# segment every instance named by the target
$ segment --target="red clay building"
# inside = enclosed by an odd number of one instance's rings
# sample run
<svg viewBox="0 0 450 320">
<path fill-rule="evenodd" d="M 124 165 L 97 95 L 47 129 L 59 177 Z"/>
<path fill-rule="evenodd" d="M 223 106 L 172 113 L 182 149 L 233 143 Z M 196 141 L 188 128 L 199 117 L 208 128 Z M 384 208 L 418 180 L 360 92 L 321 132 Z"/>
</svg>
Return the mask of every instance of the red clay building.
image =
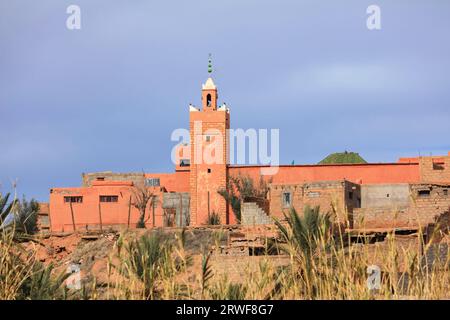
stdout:
<svg viewBox="0 0 450 320">
<path fill-rule="evenodd" d="M 50 198 L 49 209 L 51 230 L 55 232 L 116 227 L 135 227 L 139 216 L 139 211 L 134 207 L 133 192 L 134 184 L 143 183 L 153 192 L 154 198 L 148 205 L 146 221 L 146 227 L 157 227 L 175 225 L 189 225 L 198 226 L 206 223 L 209 214 L 216 212 L 223 224 L 232 224 L 236 222 L 232 211 L 224 199 L 217 191 L 227 187 L 227 181 L 230 176 L 241 175 L 249 176 L 257 180 L 267 166 L 242 166 L 229 164 L 229 144 L 230 113 L 226 104 L 218 105 L 218 91 L 212 79 L 208 78 L 202 89 L 202 109 L 189 106 L 190 144 L 181 145 L 178 150 L 175 173 L 120 173 L 104 172 L 84 174 L 82 186 L 74 188 L 54 188 L 50 190 Z M 436 183 L 445 184 L 450 183 L 450 153 L 446 156 L 410 158 L 402 158 L 396 163 L 343 164 L 311 165 L 280 165 L 277 173 L 272 176 L 267 209 L 261 212 L 266 215 L 281 217 L 284 210 L 293 207 L 300 210 L 305 204 L 319 204 L 326 208 L 336 193 L 341 205 L 343 212 L 348 211 L 350 215 L 339 218 L 353 222 L 351 215 L 353 209 L 361 206 L 361 186 L 380 185 L 390 185 L 405 184 Z M 258 210 L 247 206 L 255 219 Z M 211 159 L 202 159 L 203 154 L 210 152 Z"/>
</svg>

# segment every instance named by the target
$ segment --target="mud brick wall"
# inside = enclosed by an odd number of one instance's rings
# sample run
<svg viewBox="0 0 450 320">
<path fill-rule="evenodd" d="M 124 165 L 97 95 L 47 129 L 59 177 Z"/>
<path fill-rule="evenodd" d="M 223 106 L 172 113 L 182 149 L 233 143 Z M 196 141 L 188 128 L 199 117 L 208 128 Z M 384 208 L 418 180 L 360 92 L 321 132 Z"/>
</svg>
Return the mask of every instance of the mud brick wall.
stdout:
<svg viewBox="0 0 450 320">
<path fill-rule="evenodd" d="M 39 204 L 39 209 L 37 217 L 37 228 L 39 232 L 43 232 L 50 231 L 49 209 L 49 203 L 45 203 L 41 202 Z"/>
<path fill-rule="evenodd" d="M 437 218 L 447 212 L 450 207 L 450 196 L 448 195 L 450 190 L 450 185 L 426 184 L 415 184 L 410 186 L 410 201 L 408 206 L 389 206 L 381 208 L 362 208 L 354 210 L 354 227 L 358 229 L 363 228 L 370 229 L 383 228 L 415 228 L 424 227 L 429 224 L 434 223 Z"/>
<path fill-rule="evenodd" d="M 439 182 L 450 183 L 450 155 L 439 158 L 427 157 L 423 157 L 419 159 L 419 164 L 421 180 L 423 182 L 429 182 L 434 183 Z"/>
<path fill-rule="evenodd" d="M 440 185 L 432 184 L 411 185 L 411 195 L 412 201 L 411 216 L 415 217 L 422 227 L 426 224 L 435 222 L 436 218 L 449 210 L 450 206 L 450 198 L 449 194 L 450 190 L 450 184 L 446 185 L 444 184 Z"/>
<path fill-rule="evenodd" d="M 345 181 L 328 181 L 289 185 L 285 184 L 270 185 L 270 215 L 282 219 L 284 213 L 288 213 L 292 206 L 298 213 L 302 214 L 305 206 L 309 205 L 311 207 L 320 206 L 321 212 L 332 212 L 333 205 L 337 212 L 337 218 L 340 223 L 345 223 L 352 219 L 350 213 L 356 208 L 360 206 L 361 194 L 359 185 L 349 182 Z M 291 206 L 285 206 L 283 199 L 283 193 L 291 193 Z"/>
<path fill-rule="evenodd" d="M 379 206 L 374 208 L 358 208 L 353 211 L 353 223 L 354 228 L 359 229 L 381 229 L 397 227 L 397 228 L 404 227 L 410 227 L 412 228 L 417 225 L 416 220 L 413 216 L 411 216 L 409 207 L 399 207 L 395 208 L 391 207 L 380 208 Z"/>
<path fill-rule="evenodd" d="M 211 261 L 211 265 L 215 276 L 220 278 L 226 276 L 228 280 L 238 283 L 248 279 L 248 274 L 251 273 L 258 274 L 260 270 L 260 264 L 266 262 L 272 267 L 275 268 L 289 265 L 290 261 L 290 257 L 286 255 L 266 256 L 233 256 L 213 255 Z"/>
</svg>

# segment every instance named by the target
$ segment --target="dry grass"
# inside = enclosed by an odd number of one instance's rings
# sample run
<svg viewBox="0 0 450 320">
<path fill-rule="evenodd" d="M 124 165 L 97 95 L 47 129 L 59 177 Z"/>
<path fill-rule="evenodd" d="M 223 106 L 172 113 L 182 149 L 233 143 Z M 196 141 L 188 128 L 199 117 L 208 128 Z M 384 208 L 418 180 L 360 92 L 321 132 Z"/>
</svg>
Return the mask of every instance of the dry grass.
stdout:
<svg viewBox="0 0 450 320">
<path fill-rule="evenodd" d="M 260 256 L 258 267 L 243 271 L 245 275 L 239 282 L 232 282 L 225 274 L 214 274 L 208 254 L 206 252 L 201 260 L 194 261 L 184 248 L 184 243 L 180 241 L 166 250 L 159 267 L 158 276 L 154 283 L 155 294 L 150 297 L 145 293 L 145 285 L 138 277 L 130 278 L 111 275 L 112 283 L 110 298 L 121 299 L 144 299 L 148 298 L 159 299 L 448 299 L 450 290 L 449 258 L 450 254 L 448 246 L 424 243 L 420 235 L 416 238 L 414 246 L 423 250 L 413 250 L 409 247 L 399 246 L 399 241 L 394 234 L 390 235 L 382 245 L 355 245 L 342 235 L 331 237 L 320 234 L 311 240 L 315 250 L 303 251 L 288 238 L 285 242 L 277 244 L 290 255 L 290 264 L 283 267 L 275 267 L 269 256 Z M 382 269 L 381 286 L 376 290 L 369 290 L 367 283 L 367 266 L 377 263 Z M 122 254 L 119 260 L 122 265 L 128 265 L 129 254 Z M 442 250 L 441 255 L 430 254 L 438 249 Z"/>
<path fill-rule="evenodd" d="M 172 242 L 162 240 L 154 235 L 144 235 L 140 238 L 134 239 L 121 235 L 115 244 L 108 261 L 106 286 L 100 287 L 96 285 L 96 281 L 86 284 L 80 292 L 62 296 L 80 299 L 258 299 L 448 299 L 450 290 L 449 255 L 449 246 L 424 243 L 421 236 L 416 237 L 416 243 L 408 247 L 400 246 L 396 235 L 389 235 L 383 245 L 354 244 L 342 234 L 331 236 L 324 229 L 308 239 L 311 250 L 302 250 L 293 238 L 293 229 L 288 227 L 284 241 L 275 244 L 289 255 L 290 263 L 284 267 L 274 266 L 269 256 L 260 256 L 258 267 L 243 271 L 246 275 L 238 282 L 233 282 L 226 276 L 214 273 L 208 251 L 204 253 L 203 258 L 197 259 L 186 249 L 186 235 L 184 231 L 176 234 Z M 12 233 L 2 233 L 0 240 L 0 299 L 30 299 L 19 294 L 26 278 L 31 277 L 35 271 L 36 258 L 33 249 L 25 251 L 19 243 L 14 243 Z M 369 290 L 367 284 L 367 267 L 373 264 L 379 265 L 382 270 L 381 287 L 377 290 Z"/>
</svg>

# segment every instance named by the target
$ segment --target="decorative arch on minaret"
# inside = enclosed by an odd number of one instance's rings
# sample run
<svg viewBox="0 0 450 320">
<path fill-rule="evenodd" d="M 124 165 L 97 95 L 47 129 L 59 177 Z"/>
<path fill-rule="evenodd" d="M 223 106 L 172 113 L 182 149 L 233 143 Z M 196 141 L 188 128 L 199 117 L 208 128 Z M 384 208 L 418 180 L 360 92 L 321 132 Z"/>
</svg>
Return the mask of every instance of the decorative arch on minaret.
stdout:
<svg viewBox="0 0 450 320">
<path fill-rule="evenodd" d="M 211 77 L 210 76 L 202 87 L 202 101 L 203 111 L 216 111 L 217 109 L 217 101 L 218 99 L 217 88 L 214 83 Z"/>
</svg>

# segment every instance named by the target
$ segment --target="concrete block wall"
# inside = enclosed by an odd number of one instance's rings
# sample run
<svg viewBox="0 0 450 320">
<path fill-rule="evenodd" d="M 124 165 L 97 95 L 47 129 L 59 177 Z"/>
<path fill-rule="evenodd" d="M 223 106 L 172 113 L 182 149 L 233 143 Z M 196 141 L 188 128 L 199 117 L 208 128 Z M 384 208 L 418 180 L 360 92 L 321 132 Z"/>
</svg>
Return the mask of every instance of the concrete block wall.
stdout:
<svg viewBox="0 0 450 320">
<path fill-rule="evenodd" d="M 410 200 L 410 188 L 409 184 L 404 183 L 400 184 L 381 184 L 361 185 L 361 208 L 367 208 L 398 207 L 409 206 Z"/>
<path fill-rule="evenodd" d="M 245 202 L 247 203 L 242 203 L 241 208 L 241 224 L 246 225 L 260 225 L 269 224 L 273 223 L 273 221 L 262 208 L 259 207 L 257 203 L 253 202 Z"/>
<path fill-rule="evenodd" d="M 163 209 L 173 209 L 174 215 L 174 226 L 181 227 L 189 225 L 190 221 L 190 197 L 189 193 L 163 193 L 163 197 L 162 206 Z M 166 212 L 170 212 L 170 210 L 165 210 Z"/>
</svg>

